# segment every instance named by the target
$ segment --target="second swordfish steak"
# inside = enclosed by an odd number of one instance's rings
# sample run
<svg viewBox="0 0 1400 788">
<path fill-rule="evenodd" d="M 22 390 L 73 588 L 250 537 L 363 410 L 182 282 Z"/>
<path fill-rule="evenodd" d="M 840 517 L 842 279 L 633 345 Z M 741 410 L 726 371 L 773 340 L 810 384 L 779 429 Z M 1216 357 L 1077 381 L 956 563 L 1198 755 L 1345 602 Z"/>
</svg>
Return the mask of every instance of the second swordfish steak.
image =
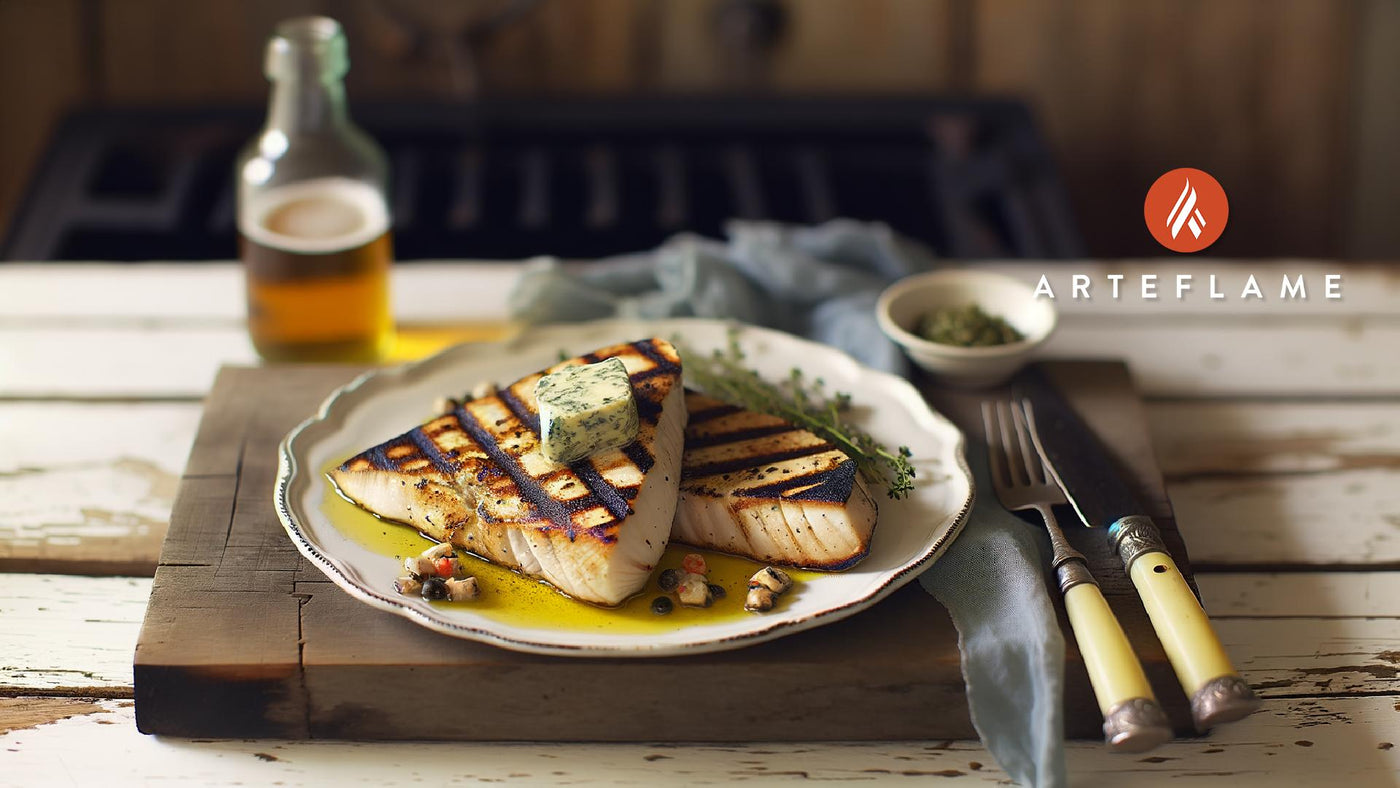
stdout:
<svg viewBox="0 0 1400 788">
<path fill-rule="evenodd" d="M 330 473 L 340 491 L 364 508 L 384 518 L 410 525 L 428 536 L 548 582 L 573 597 L 602 605 L 617 605 L 642 589 L 666 546 L 676 505 L 686 413 L 679 356 L 672 344 L 656 338 L 605 348 L 525 377 L 490 396 L 469 400 L 415 429 L 356 455 Z M 615 357 L 624 363 L 635 395 L 640 424 L 636 441 L 624 447 L 601 451 L 571 464 L 559 464 L 542 453 L 535 385 L 539 377 L 569 365 L 593 363 Z"/>
<path fill-rule="evenodd" d="M 818 436 L 777 417 L 739 408 L 695 392 L 686 392 L 689 423 L 685 431 L 686 447 L 683 460 L 680 504 L 671 537 L 678 542 L 748 557 L 760 562 L 826 570 L 842 570 L 854 565 L 867 554 L 878 511 L 852 459 Z"/>
</svg>

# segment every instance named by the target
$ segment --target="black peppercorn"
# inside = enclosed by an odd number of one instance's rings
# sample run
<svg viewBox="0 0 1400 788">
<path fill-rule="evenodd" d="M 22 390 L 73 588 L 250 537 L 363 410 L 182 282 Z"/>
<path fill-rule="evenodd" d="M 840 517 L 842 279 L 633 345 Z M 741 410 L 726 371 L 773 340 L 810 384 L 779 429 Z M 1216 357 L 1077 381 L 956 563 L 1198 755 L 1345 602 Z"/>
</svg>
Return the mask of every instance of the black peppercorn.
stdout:
<svg viewBox="0 0 1400 788">
<path fill-rule="evenodd" d="M 447 599 L 449 595 L 445 580 L 440 577 L 431 577 L 424 580 L 421 592 L 423 598 L 430 601 Z"/>
<path fill-rule="evenodd" d="M 652 601 L 651 606 L 652 612 L 658 615 L 666 615 L 673 611 L 673 602 L 669 597 L 659 596 Z"/>
<path fill-rule="evenodd" d="M 662 572 L 658 579 L 658 584 L 661 590 L 669 592 L 674 590 L 678 587 L 681 575 L 680 570 L 674 569 L 667 569 Z"/>
</svg>

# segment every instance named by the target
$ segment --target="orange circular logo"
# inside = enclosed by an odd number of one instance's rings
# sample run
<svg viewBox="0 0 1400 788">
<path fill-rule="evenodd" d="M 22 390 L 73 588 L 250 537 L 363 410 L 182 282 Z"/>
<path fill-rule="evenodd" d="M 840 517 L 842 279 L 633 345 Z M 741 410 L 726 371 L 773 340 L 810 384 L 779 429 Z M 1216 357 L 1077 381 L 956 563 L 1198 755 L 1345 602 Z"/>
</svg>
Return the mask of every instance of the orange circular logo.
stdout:
<svg viewBox="0 0 1400 788">
<path fill-rule="evenodd" d="M 1191 253 L 1201 251 L 1212 245 L 1221 235 L 1227 223 L 1229 212 L 1228 200 L 1223 188 L 1216 179 L 1204 171 L 1193 168 L 1178 168 L 1169 171 L 1158 178 L 1148 191 L 1144 205 L 1144 216 L 1149 231 L 1162 246 L 1179 253 Z"/>
</svg>

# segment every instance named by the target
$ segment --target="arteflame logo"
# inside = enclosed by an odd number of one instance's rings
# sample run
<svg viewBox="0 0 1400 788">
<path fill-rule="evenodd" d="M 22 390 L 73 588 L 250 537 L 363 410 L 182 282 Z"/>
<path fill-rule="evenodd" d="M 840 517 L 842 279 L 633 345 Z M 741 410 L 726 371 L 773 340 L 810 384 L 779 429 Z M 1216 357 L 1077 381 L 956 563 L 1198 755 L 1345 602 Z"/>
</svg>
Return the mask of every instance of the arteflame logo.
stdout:
<svg viewBox="0 0 1400 788">
<path fill-rule="evenodd" d="M 1202 170 L 1191 168 L 1178 168 L 1165 173 L 1149 189 L 1144 206 L 1144 217 L 1149 230 L 1155 239 L 1165 247 L 1179 253 L 1197 252 L 1211 246 L 1220 236 L 1228 221 L 1229 207 L 1224 190 L 1216 179 Z"/>
<path fill-rule="evenodd" d="M 1189 227 L 1195 237 L 1199 239 L 1206 222 L 1196 207 L 1198 196 L 1196 190 L 1191 186 L 1188 178 L 1167 221 L 1170 226 L 1171 236 L 1174 240 L 1178 236 L 1183 224 L 1187 222 L 1189 217 Z"/>
</svg>

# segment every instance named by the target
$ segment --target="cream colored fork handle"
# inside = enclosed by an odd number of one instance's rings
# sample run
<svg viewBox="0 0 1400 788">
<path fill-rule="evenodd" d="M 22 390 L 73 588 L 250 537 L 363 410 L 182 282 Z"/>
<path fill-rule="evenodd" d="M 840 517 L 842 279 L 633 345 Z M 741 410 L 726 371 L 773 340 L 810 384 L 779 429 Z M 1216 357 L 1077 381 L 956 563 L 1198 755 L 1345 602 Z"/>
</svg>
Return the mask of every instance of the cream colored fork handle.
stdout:
<svg viewBox="0 0 1400 788">
<path fill-rule="evenodd" d="M 1158 704 L 1144 671 L 1126 635 L 1107 603 L 1081 555 L 1068 546 L 1048 506 L 1037 506 L 1044 519 L 1056 549 L 1055 565 L 1070 623 L 1104 719 L 1105 742 L 1112 750 L 1126 752 L 1145 752 L 1171 739 L 1172 734 L 1168 720 Z"/>
<path fill-rule="evenodd" d="M 1135 653 L 1097 585 L 1085 583 L 1070 587 L 1064 595 L 1067 612 L 1097 700 L 1104 717 L 1105 744 L 1116 751 L 1139 753 L 1151 749 L 1173 738 L 1170 726 L 1153 693 Z"/>
</svg>

